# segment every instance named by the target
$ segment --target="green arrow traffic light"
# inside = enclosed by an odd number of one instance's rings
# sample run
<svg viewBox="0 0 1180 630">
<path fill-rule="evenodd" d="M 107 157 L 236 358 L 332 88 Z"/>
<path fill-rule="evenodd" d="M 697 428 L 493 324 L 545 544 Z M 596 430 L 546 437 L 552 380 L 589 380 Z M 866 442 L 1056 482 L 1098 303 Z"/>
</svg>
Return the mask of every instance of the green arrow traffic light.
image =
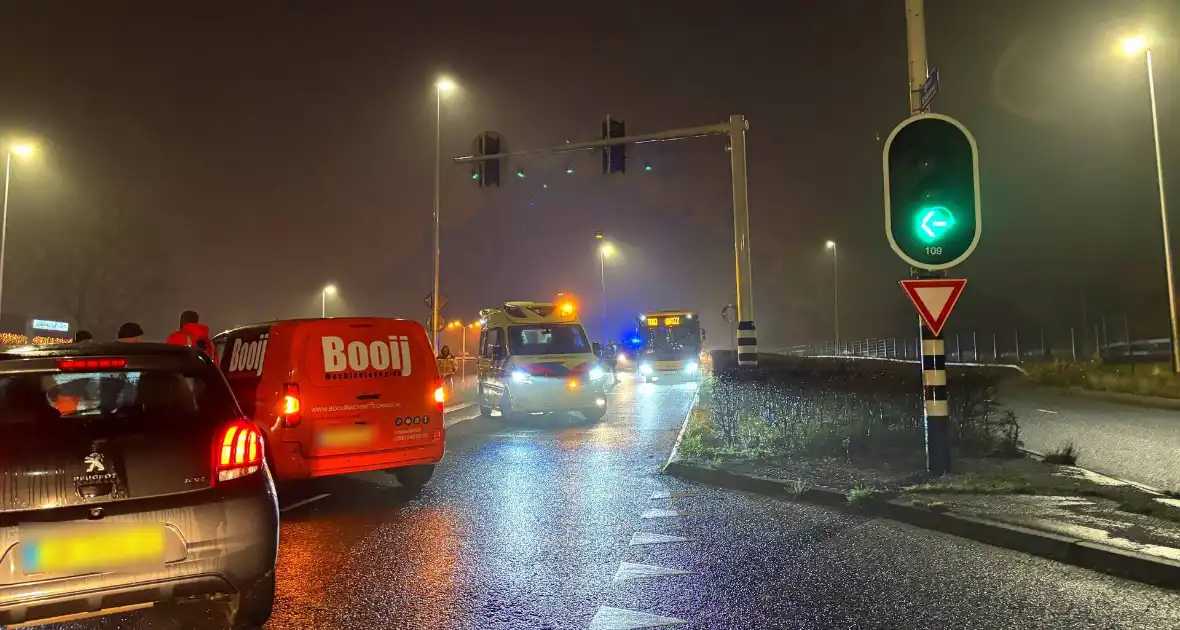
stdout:
<svg viewBox="0 0 1180 630">
<path fill-rule="evenodd" d="M 974 139 L 964 125 L 949 117 L 936 114 L 923 114 L 907 119 L 897 126 L 886 141 L 883 153 L 883 166 L 885 181 L 885 211 L 887 237 L 893 250 L 911 266 L 928 270 L 946 269 L 960 263 L 969 256 L 978 243 L 981 226 L 978 178 L 978 154 Z"/>
<path fill-rule="evenodd" d="M 954 217 L 950 210 L 942 206 L 935 206 L 920 209 L 916 216 L 916 227 L 920 237 L 929 242 L 936 242 L 948 234 L 954 226 Z"/>
</svg>

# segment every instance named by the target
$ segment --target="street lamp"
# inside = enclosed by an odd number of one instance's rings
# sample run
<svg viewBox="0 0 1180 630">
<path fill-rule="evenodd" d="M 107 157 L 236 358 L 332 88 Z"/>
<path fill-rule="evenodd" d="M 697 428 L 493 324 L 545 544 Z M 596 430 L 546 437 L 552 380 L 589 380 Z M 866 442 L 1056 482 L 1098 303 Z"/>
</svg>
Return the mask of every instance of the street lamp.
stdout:
<svg viewBox="0 0 1180 630">
<path fill-rule="evenodd" d="M 828 240 L 825 245 L 827 249 L 831 250 L 833 257 L 833 289 L 834 309 L 833 313 L 835 333 L 835 345 L 838 355 L 839 341 L 839 322 L 838 299 L 838 261 L 837 246 L 836 242 L 832 240 Z"/>
<path fill-rule="evenodd" d="M 615 253 L 615 248 L 610 242 L 603 242 L 598 248 L 600 263 L 600 269 L 602 292 L 602 339 L 605 340 L 607 335 L 607 316 L 608 312 L 605 279 L 605 260 L 610 257 Z"/>
<path fill-rule="evenodd" d="M 1151 49 L 1145 35 L 1137 35 L 1124 38 L 1121 43 L 1122 51 L 1129 56 L 1144 54 L 1146 65 L 1152 121 L 1162 227 L 1169 306 L 1171 351 L 1173 372 L 1180 375 L 1180 326 L 1178 326 L 1172 255 L 1170 244 L 1164 180 L 1163 176 L 1160 139 Z"/>
<path fill-rule="evenodd" d="M 337 289 L 334 284 L 328 284 L 323 287 L 321 292 L 322 302 L 322 318 L 326 318 L 326 298 L 330 295 L 336 295 Z"/>
<path fill-rule="evenodd" d="M 20 158 L 27 158 L 34 154 L 36 150 L 35 144 L 16 142 L 6 142 L 5 172 L 2 216 L 0 216 L 0 313 L 2 313 L 3 277 L 6 242 L 9 189 L 12 161 L 13 154 Z"/>
<path fill-rule="evenodd" d="M 444 93 L 449 93 L 456 88 L 456 84 L 447 77 L 441 77 L 435 82 L 436 98 L 436 135 L 434 169 L 434 190 L 433 213 L 434 226 L 433 243 L 433 269 L 432 308 L 433 348 L 437 352 L 439 345 L 439 328 L 436 324 L 439 320 L 440 298 L 439 292 L 440 278 L 440 168 L 441 160 L 441 98 Z"/>
</svg>

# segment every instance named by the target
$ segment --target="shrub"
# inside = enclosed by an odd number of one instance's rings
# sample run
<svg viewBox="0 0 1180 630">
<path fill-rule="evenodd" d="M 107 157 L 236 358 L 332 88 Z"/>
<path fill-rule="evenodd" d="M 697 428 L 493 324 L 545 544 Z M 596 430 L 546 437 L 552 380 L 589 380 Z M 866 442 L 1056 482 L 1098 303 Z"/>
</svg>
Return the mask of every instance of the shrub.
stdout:
<svg viewBox="0 0 1180 630">
<path fill-rule="evenodd" d="M 714 373 L 710 376 L 707 426 L 696 429 L 710 433 L 718 450 L 747 457 L 763 457 L 769 455 L 836 456 L 852 459 L 921 453 L 924 447 L 921 372 L 913 364 L 873 361 L 762 356 L 758 370 L 739 370 L 735 365 L 714 359 Z M 1001 370 L 982 368 L 957 369 L 947 375 L 954 448 L 962 454 L 996 456 L 1016 455 L 1021 444 L 1016 416 L 999 408 L 998 384 L 1005 375 Z M 702 441 L 699 447 L 708 451 L 709 446 Z"/>
<path fill-rule="evenodd" d="M 1072 442 L 1067 442 L 1055 450 L 1045 455 L 1044 460 L 1046 463 L 1072 466 L 1076 464 L 1079 453 Z"/>
</svg>

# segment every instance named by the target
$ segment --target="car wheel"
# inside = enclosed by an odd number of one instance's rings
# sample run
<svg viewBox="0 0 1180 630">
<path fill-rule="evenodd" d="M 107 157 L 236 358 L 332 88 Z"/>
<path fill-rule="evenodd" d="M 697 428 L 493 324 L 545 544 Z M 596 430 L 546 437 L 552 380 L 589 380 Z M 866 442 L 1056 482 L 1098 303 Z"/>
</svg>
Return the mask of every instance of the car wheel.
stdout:
<svg viewBox="0 0 1180 630">
<path fill-rule="evenodd" d="M 501 398 L 500 409 L 501 418 L 506 421 L 511 421 L 516 418 L 516 414 L 512 409 L 511 400 L 508 392 L 506 390 Z"/>
<path fill-rule="evenodd" d="M 436 465 L 415 465 L 405 467 L 397 468 L 392 471 L 402 486 L 412 489 L 417 489 L 422 487 L 431 479 Z"/>
<path fill-rule="evenodd" d="M 481 416 L 488 418 L 492 417 L 493 408 L 484 404 L 485 400 L 485 395 L 482 386 L 480 386 L 477 393 L 477 399 L 479 402 L 479 408 Z"/>
<path fill-rule="evenodd" d="M 582 411 L 582 415 L 589 421 L 594 422 L 602 420 L 608 411 L 604 408 L 600 408 L 596 407 L 594 408 L 586 409 Z"/>
<path fill-rule="evenodd" d="M 252 587 L 243 592 L 239 596 L 238 608 L 232 626 L 233 630 L 261 630 L 270 618 L 272 614 L 275 591 L 275 575 L 273 571 L 269 576 L 261 580 Z"/>
</svg>

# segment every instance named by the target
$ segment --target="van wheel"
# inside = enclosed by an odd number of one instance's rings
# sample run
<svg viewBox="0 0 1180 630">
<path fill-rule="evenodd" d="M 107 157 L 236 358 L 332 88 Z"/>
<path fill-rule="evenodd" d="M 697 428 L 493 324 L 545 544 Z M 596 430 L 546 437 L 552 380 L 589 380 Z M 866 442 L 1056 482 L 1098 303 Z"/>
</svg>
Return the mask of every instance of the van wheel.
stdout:
<svg viewBox="0 0 1180 630">
<path fill-rule="evenodd" d="M 269 576 L 261 580 L 252 587 L 242 592 L 239 596 L 238 608 L 232 626 L 233 630 L 261 630 L 270 618 L 272 614 L 275 591 L 276 574 L 272 571 Z"/>
<path fill-rule="evenodd" d="M 516 414 L 512 409 L 511 400 L 507 391 L 505 391 L 501 398 L 500 405 L 500 409 L 501 419 L 505 421 L 511 421 L 516 418 Z"/>
<path fill-rule="evenodd" d="M 411 489 L 417 489 L 423 487 L 432 477 L 436 465 L 415 465 L 405 467 L 397 468 L 392 471 L 401 485 Z"/>
</svg>

